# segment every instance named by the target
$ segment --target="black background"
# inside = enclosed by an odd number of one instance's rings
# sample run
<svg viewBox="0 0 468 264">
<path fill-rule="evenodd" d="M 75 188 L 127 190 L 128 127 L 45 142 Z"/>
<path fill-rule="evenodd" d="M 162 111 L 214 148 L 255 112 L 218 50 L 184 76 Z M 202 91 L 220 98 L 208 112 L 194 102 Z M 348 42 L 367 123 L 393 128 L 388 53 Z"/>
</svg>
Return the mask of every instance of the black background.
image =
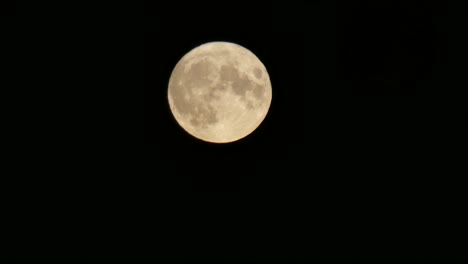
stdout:
<svg viewBox="0 0 468 264">
<path fill-rule="evenodd" d="M 447 93 L 448 86 L 459 87 L 450 39 L 449 20 L 445 7 L 430 2 L 418 3 L 407 1 L 348 1 L 327 3 L 247 4 L 143 4 L 139 6 L 109 6 L 49 7 L 55 15 L 39 15 L 38 22 L 16 20 L 26 29 L 27 41 L 19 45 L 34 73 L 25 82 L 34 84 L 31 91 L 21 90 L 25 129 L 19 129 L 20 143 L 11 156 L 19 161 L 14 170 L 15 179 L 22 178 L 12 203 L 19 220 L 14 220 L 17 234 L 11 245 L 19 258 L 163 259 L 336 259 L 465 258 L 466 240 L 462 234 L 463 195 L 458 164 L 463 160 L 457 153 L 462 150 L 458 136 L 466 119 L 457 95 Z M 212 144 L 197 140 L 181 129 L 170 113 L 167 98 L 167 85 L 172 69 L 181 57 L 194 47 L 209 41 L 231 41 L 248 48 L 260 58 L 269 72 L 273 90 L 272 104 L 266 119 L 254 133 L 234 144 Z"/>
</svg>

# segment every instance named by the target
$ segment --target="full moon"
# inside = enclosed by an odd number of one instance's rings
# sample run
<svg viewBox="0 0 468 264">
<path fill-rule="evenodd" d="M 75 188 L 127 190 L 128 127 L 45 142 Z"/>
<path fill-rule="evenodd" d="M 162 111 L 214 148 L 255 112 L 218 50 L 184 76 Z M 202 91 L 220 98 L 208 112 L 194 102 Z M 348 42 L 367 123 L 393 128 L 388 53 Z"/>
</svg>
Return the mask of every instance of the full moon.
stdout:
<svg viewBox="0 0 468 264">
<path fill-rule="evenodd" d="M 194 48 L 182 57 L 173 70 L 169 80 L 168 95 L 170 109 L 178 124 L 186 131 L 193 136 L 204 141 L 216 143 L 226 143 L 236 141 L 245 137 L 257 129 L 267 115 L 272 99 L 272 91 L 270 79 L 265 67 L 256 55 L 240 45 L 228 42 L 210 42 Z"/>
</svg>

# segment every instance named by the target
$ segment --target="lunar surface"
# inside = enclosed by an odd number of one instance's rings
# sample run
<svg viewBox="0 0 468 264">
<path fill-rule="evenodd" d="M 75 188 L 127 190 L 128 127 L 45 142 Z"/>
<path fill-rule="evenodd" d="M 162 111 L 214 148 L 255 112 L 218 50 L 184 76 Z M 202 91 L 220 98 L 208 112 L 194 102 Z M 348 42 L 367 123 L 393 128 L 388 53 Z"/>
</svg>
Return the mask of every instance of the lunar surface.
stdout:
<svg viewBox="0 0 468 264">
<path fill-rule="evenodd" d="M 233 142 L 245 137 L 257 129 L 266 116 L 270 107 L 272 96 L 272 91 L 270 79 L 266 69 L 262 62 L 249 50 L 237 44 L 226 42 L 210 42 L 194 48 L 181 58 L 173 70 L 169 81 L 168 98 L 171 111 L 179 125 L 190 134 L 197 138 L 208 142 L 221 143 Z"/>
</svg>

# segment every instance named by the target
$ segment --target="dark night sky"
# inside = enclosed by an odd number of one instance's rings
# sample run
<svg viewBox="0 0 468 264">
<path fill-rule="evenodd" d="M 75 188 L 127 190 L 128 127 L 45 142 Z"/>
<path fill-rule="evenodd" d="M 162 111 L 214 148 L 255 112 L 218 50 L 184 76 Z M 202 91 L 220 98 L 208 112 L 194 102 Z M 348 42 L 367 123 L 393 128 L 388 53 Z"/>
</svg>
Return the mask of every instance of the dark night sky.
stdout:
<svg viewBox="0 0 468 264">
<path fill-rule="evenodd" d="M 28 176 L 25 191 L 26 214 L 21 222 L 29 239 L 13 244 L 45 249 L 18 254 L 34 256 L 82 256 L 118 258 L 122 256 L 156 259 L 181 257 L 202 259 L 211 258 L 321 259 L 326 258 L 459 257 L 463 245 L 459 241 L 462 194 L 455 165 L 462 159 L 455 155 L 460 124 L 466 122 L 457 103 L 444 93 L 447 86 L 457 85 L 450 59 L 446 14 L 435 3 L 414 4 L 410 1 L 344 1 L 340 3 L 284 5 L 222 7 L 189 6 L 183 9 L 156 4 L 133 7 L 106 7 L 89 16 L 79 15 L 68 24 L 60 24 L 61 19 L 45 18 L 45 25 L 32 25 L 36 43 L 51 36 L 53 44 L 38 44 L 41 59 L 59 76 L 43 86 L 46 92 L 35 91 L 28 95 L 36 110 L 28 112 L 28 129 L 20 135 L 28 141 L 27 163 L 19 167 L 19 174 L 32 170 L 37 177 Z M 231 41 L 248 48 L 260 58 L 269 72 L 273 89 L 273 99 L 269 114 L 258 129 L 243 140 L 230 144 L 211 144 L 196 140 L 181 129 L 171 115 L 167 100 L 167 85 L 171 71 L 180 58 L 193 47 L 209 41 Z M 43 45 L 55 55 L 42 52 Z"/>
</svg>

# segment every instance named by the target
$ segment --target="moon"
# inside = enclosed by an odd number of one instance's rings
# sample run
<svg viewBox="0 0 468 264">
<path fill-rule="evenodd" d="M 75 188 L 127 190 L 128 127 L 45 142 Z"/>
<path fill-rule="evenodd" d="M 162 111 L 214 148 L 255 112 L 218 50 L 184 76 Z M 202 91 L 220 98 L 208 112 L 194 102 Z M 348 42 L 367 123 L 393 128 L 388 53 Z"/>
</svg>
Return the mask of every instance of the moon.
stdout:
<svg viewBox="0 0 468 264">
<path fill-rule="evenodd" d="M 265 118 L 271 105 L 272 95 L 271 81 L 266 68 L 257 56 L 243 46 L 229 42 L 210 42 L 193 48 L 179 60 L 171 74 L 168 87 L 168 97 L 170 109 L 177 123 L 189 134 L 204 141 L 215 143 L 223 143 L 234 142 L 247 136 L 257 129 Z"/>
</svg>

